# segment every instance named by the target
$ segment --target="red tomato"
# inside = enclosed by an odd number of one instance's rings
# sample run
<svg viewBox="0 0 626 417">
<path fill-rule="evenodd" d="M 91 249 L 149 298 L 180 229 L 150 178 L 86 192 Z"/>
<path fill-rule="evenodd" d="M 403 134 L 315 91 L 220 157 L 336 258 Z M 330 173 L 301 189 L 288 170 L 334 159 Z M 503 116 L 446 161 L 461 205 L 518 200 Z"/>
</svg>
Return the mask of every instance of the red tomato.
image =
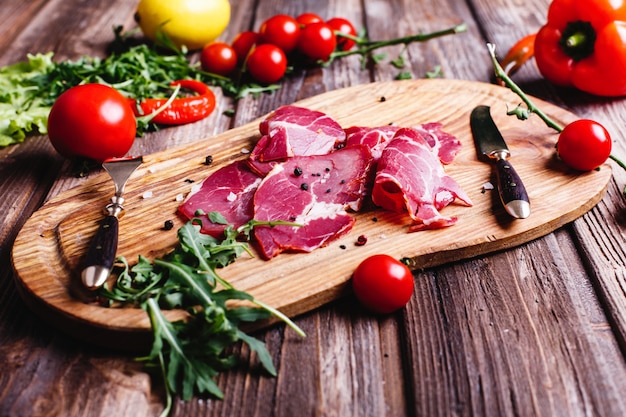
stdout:
<svg viewBox="0 0 626 417">
<path fill-rule="evenodd" d="M 203 70 L 215 74 L 226 76 L 232 73 L 237 66 L 238 58 L 234 48 L 223 42 L 214 42 L 209 44 L 208 44 L 202 49 L 200 57 L 201 65 Z"/>
<path fill-rule="evenodd" d="M 611 138 L 607 130 L 600 124 L 592 120 L 581 119 L 573 122 L 566 126 L 560 134 L 557 144 L 557 151 L 559 156 L 565 164 L 575 169 L 582 171 L 589 171 L 597 168 L 605 162 L 611 154 L 612 144 Z"/>
<path fill-rule="evenodd" d="M 296 48 L 300 31 L 300 26 L 294 18 L 287 15 L 280 14 L 271 17 L 262 23 L 259 30 L 260 41 L 263 43 L 275 45 L 282 49 L 287 54 Z"/>
<path fill-rule="evenodd" d="M 354 292 L 359 301 L 368 308 L 379 313 L 389 313 L 401 308 L 407 304 L 413 293 L 414 285 L 413 275 L 407 266 L 389 255 L 379 254 L 367 258 L 357 267 L 353 275 L 352 282 Z"/>
<path fill-rule="evenodd" d="M 236 35 L 231 45 L 235 51 L 239 64 L 243 64 L 249 53 L 254 46 L 259 40 L 259 34 L 255 32 L 251 31 L 245 31 Z"/>
<path fill-rule="evenodd" d="M 250 53 L 247 59 L 246 69 L 256 81 L 267 84 L 276 82 L 282 78 L 286 71 L 287 65 L 287 59 L 285 54 L 282 49 L 277 46 L 270 44 L 263 44 L 255 47 Z"/>
<path fill-rule="evenodd" d="M 113 157 L 122 157 L 130 150 L 136 135 L 136 120 L 127 99 L 116 90 L 110 87 L 99 84 L 85 84 L 71 88 L 59 96 L 51 108 L 48 121 L 48 135 L 53 146 L 61 154 L 67 157 L 82 157 L 100 161 Z"/>
<path fill-rule="evenodd" d="M 351 22 L 346 19 L 338 17 L 336 17 L 325 22 L 335 31 L 357 37 L 357 33 Z M 355 41 L 341 36 L 337 36 L 337 47 L 339 50 L 346 51 L 351 49 L 355 45 Z"/>
<path fill-rule="evenodd" d="M 320 60 L 327 60 L 336 47 L 336 39 L 332 28 L 327 24 L 323 22 L 317 22 L 308 25 L 302 29 L 300 35 L 298 43 L 298 50 L 311 59 Z"/>
<path fill-rule="evenodd" d="M 302 14 L 297 17 L 296 16 L 296 20 L 300 25 L 302 27 L 306 26 L 312 23 L 321 22 L 323 22 L 323 19 L 321 17 L 314 13 L 307 12 Z"/>
</svg>

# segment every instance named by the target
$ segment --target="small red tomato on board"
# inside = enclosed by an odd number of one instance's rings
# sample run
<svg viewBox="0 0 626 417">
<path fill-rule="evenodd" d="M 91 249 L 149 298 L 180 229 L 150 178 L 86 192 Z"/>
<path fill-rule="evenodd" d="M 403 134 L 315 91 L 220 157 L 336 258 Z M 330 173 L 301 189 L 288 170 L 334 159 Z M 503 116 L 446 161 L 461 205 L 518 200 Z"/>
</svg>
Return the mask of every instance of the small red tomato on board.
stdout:
<svg viewBox="0 0 626 417">
<path fill-rule="evenodd" d="M 337 17 L 331 19 L 326 22 L 333 30 L 338 32 L 356 37 L 357 35 L 356 30 L 350 21 L 346 19 Z M 336 37 L 337 49 L 344 51 L 350 50 L 355 44 L 354 40 L 339 36 Z"/>
<path fill-rule="evenodd" d="M 323 22 L 323 19 L 318 15 L 314 13 L 308 12 L 304 13 L 303 13 L 296 17 L 296 21 L 303 27 L 308 25 L 312 23 L 321 22 Z"/>
<path fill-rule="evenodd" d="M 379 254 L 367 258 L 359 264 L 353 274 L 352 281 L 353 290 L 358 300 L 365 306 L 374 312 L 383 313 L 390 313 L 401 308 L 407 304 L 413 294 L 414 284 L 413 275 L 407 266 L 389 255 Z"/>
<path fill-rule="evenodd" d="M 568 124 L 562 131 L 559 136 L 557 143 L 557 152 L 562 161 L 567 165 L 577 170 L 586 171 L 596 169 L 608 159 L 611 153 L 612 143 L 610 135 L 606 129 L 600 124 L 592 120 L 582 119 Z"/>
<path fill-rule="evenodd" d="M 298 50 L 307 57 L 316 60 L 327 60 L 336 47 L 336 38 L 332 28 L 327 24 L 323 22 L 317 22 L 308 25 L 302 29 L 300 35 L 298 43 Z"/>
<path fill-rule="evenodd" d="M 286 71 L 287 65 L 287 58 L 282 49 L 277 46 L 270 44 L 263 44 L 255 47 L 248 55 L 246 66 L 247 72 L 257 81 L 261 83 L 268 84 L 276 82 L 282 78 Z"/>
<path fill-rule="evenodd" d="M 235 69 L 237 65 L 238 59 L 235 49 L 231 46 L 223 42 L 214 42 L 206 45 L 201 51 L 200 58 L 202 69 L 207 72 L 224 76 L 231 74 Z"/>
<path fill-rule="evenodd" d="M 271 44 L 279 47 L 287 54 L 296 48 L 300 32 L 300 26 L 296 19 L 290 16 L 281 14 L 271 17 L 262 23 L 259 29 L 259 35 L 260 43 L 267 44 Z"/>
<path fill-rule="evenodd" d="M 68 157 L 85 157 L 100 162 L 108 158 L 124 156 L 130 149 L 135 139 L 136 133 L 136 119 L 127 99 L 115 89 L 101 84 L 85 84 L 70 88 L 58 97 L 51 109 L 48 120 L 48 135 L 53 146 L 61 155 Z"/>
<path fill-rule="evenodd" d="M 236 35 L 231 44 L 237 56 L 239 65 L 243 64 L 252 48 L 259 42 L 259 35 L 257 32 L 249 31 L 244 31 Z"/>
</svg>

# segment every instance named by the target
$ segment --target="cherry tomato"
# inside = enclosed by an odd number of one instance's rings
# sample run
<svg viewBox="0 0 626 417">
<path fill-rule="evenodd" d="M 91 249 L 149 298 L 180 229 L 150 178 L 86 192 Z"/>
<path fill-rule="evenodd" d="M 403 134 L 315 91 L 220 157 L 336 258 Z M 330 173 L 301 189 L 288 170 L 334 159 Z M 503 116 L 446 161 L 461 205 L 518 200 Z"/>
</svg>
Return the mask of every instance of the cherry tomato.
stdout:
<svg viewBox="0 0 626 417">
<path fill-rule="evenodd" d="M 346 19 L 338 17 L 336 17 L 325 22 L 335 31 L 357 37 L 357 33 L 354 27 L 350 21 Z M 350 50 L 355 44 L 355 41 L 341 36 L 337 36 L 337 49 L 344 51 Z"/>
<path fill-rule="evenodd" d="M 611 138 L 607 130 L 600 124 L 592 120 L 582 119 L 573 122 L 567 125 L 560 134 L 557 144 L 557 151 L 559 156 L 565 164 L 575 169 L 582 171 L 589 171 L 597 168 L 605 162 L 611 154 L 612 144 Z"/>
<path fill-rule="evenodd" d="M 136 135 L 136 120 L 132 110 L 126 98 L 113 88 L 99 84 L 85 84 L 71 88 L 59 96 L 51 108 L 48 120 L 48 135 L 53 146 L 59 153 L 67 157 L 82 157 L 100 161 L 113 157 L 122 157 L 130 150 Z"/>
<path fill-rule="evenodd" d="M 354 272 L 352 280 L 353 289 L 357 298 L 366 307 L 378 313 L 389 313 L 401 308 L 407 304 L 413 293 L 414 286 L 412 273 L 407 266 L 389 255 L 379 254 L 368 257 L 360 263 Z"/>
<path fill-rule="evenodd" d="M 308 25 L 302 29 L 300 35 L 298 43 L 298 50 L 308 57 L 317 60 L 327 60 L 336 47 L 336 39 L 332 28 L 327 24 L 323 22 L 316 22 Z"/>
<path fill-rule="evenodd" d="M 321 17 L 314 13 L 307 12 L 300 15 L 296 17 L 296 20 L 300 25 L 302 27 L 306 26 L 312 23 L 321 22 L 323 22 L 323 19 Z"/>
<path fill-rule="evenodd" d="M 271 17 L 262 23 L 259 30 L 260 41 L 263 43 L 275 45 L 282 49 L 287 54 L 296 48 L 300 31 L 300 26 L 294 17 L 282 14 Z"/>
<path fill-rule="evenodd" d="M 235 69 L 237 65 L 238 59 L 235 49 L 229 45 L 223 42 L 214 42 L 206 45 L 202 50 L 200 56 L 201 65 L 203 70 L 215 74 L 226 76 L 232 73 Z"/>
<path fill-rule="evenodd" d="M 276 82 L 282 78 L 286 71 L 287 65 L 287 59 L 285 54 L 282 49 L 275 45 L 269 44 L 263 44 L 255 47 L 250 53 L 247 59 L 247 70 L 253 78 L 259 82 L 267 84 Z"/>
<path fill-rule="evenodd" d="M 242 65 L 249 53 L 254 46 L 258 43 L 259 39 L 259 34 L 255 32 L 251 31 L 245 31 L 236 35 L 231 45 L 235 51 L 236 55 L 238 59 L 238 64 Z"/>
</svg>

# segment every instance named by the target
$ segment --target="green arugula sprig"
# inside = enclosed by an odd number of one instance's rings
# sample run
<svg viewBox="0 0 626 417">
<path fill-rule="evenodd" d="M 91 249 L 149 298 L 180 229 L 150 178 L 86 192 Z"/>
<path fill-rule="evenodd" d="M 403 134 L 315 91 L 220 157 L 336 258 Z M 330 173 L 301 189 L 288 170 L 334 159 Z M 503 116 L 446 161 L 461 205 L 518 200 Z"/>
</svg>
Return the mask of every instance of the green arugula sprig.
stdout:
<svg viewBox="0 0 626 417">
<path fill-rule="evenodd" d="M 185 401 L 196 395 L 209 394 L 223 399 L 223 394 L 214 380 L 219 372 L 234 367 L 237 358 L 226 353 L 226 348 L 240 341 L 246 343 L 257 355 L 264 369 L 272 376 L 277 375 L 271 356 L 262 342 L 239 329 L 240 323 L 266 319 L 272 315 L 277 316 L 304 338 L 305 333 L 285 315 L 261 302 L 248 293 L 236 289 L 218 275 L 217 270 L 230 264 L 244 253 L 250 253 L 247 241 L 254 227 L 282 224 L 296 225 L 288 222 L 259 222 L 254 220 L 236 229 L 228 225 L 221 240 L 200 232 L 199 219 L 193 219 L 178 230 L 179 244 L 166 256 L 151 261 L 140 255 L 136 264 L 132 267 L 125 258 L 119 257 L 117 278 L 112 288 L 102 288 L 98 294 L 112 306 L 120 304 L 140 307 L 145 309 L 150 319 L 154 339 L 150 354 L 138 359 L 148 367 L 158 369 L 163 379 L 166 392 L 166 405 L 163 415 L 169 414 L 174 396 L 178 395 Z M 186 312 L 186 319 L 172 322 L 165 317 L 163 310 L 179 309 Z M 209 218 L 215 222 L 226 225 L 225 219 L 219 213 L 210 213 Z"/>
<path fill-rule="evenodd" d="M 179 50 L 166 38 L 162 36 L 159 42 L 151 47 L 132 38 L 133 32 L 123 32 L 123 27 L 114 28 L 115 39 L 110 45 L 108 57 L 102 58 L 85 56 L 75 60 L 53 61 L 53 53 L 29 55 L 27 61 L 0 68 L 0 147 L 22 142 L 29 133 L 47 134 L 47 118 L 53 103 L 63 92 L 76 85 L 88 83 L 99 83 L 111 86 L 126 96 L 138 100 L 149 98 L 167 98 L 172 96 L 171 82 L 183 79 L 195 79 L 221 88 L 224 94 L 239 99 L 247 95 L 257 96 L 263 93 L 277 90 L 279 85 L 260 85 L 245 79 L 234 79 L 202 71 L 199 62 L 192 62 L 186 50 Z M 137 132 L 140 137 L 145 131 L 158 129 L 157 125 L 151 122 L 138 124 Z"/>
</svg>

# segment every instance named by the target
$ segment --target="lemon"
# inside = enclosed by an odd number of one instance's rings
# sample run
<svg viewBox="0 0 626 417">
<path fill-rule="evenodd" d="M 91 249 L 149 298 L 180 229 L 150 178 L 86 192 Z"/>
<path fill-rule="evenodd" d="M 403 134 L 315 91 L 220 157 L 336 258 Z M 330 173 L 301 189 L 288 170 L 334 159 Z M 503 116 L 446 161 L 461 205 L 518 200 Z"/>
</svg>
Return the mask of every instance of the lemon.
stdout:
<svg viewBox="0 0 626 417">
<path fill-rule="evenodd" d="M 149 39 L 154 41 L 159 30 L 170 38 L 179 48 L 184 45 L 190 50 L 200 49 L 220 36 L 226 28 L 230 20 L 230 4 L 228 0 L 141 0 L 137 7 L 135 18 L 144 35 Z"/>
</svg>

